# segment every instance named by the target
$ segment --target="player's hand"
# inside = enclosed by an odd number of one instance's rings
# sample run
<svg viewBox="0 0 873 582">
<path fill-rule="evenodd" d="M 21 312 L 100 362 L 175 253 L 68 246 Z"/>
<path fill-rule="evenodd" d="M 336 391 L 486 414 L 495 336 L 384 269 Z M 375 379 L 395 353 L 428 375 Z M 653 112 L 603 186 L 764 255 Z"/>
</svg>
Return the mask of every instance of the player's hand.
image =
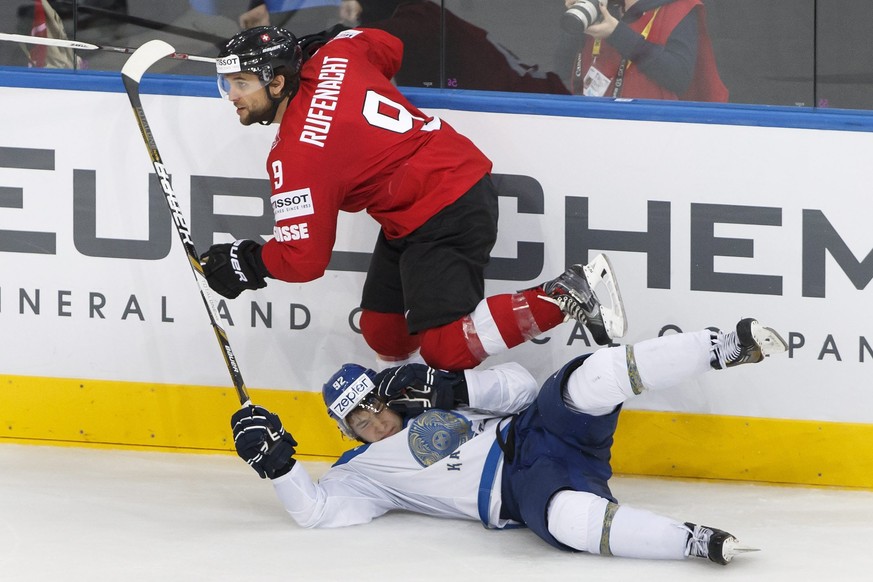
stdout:
<svg viewBox="0 0 873 582">
<path fill-rule="evenodd" d="M 266 5 L 262 3 L 247 11 L 241 14 L 238 19 L 241 30 L 246 30 L 258 26 L 266 26 L 270 25 L 270 17 Z"/>
<path fill-rule="evenodd" d="M 360 16 L 362 12 L 362 5 L 356 0 L 342 0 L 339 10 L 339 19 L 341 23 L 350 27 L 355 27 L 359 25 L 360 21 Z"/>
<path fill-rule="evenodd" d="M 422 364 L 407 364 L 402 366 L 387 369 L 377 374 L 374 381 L 377 387 L 377 395 L 390 408 L 404 415 L 415 416 L 432 408 L 449 410 L 460 404 L 468 404 L 466 381 L 463 372 L 448 372 L 432 368 Z"/>
<path fill-rule="evenodd" d="M 261 251 L 262 245 L 250 240 L 241 239 L 231 243 L 213 245 L 209 250 L 200 256 L 200 260 L 204 274 L 210 287 L 217 293 L 229 299 L 235 298 L 244 290 L 251 290 L 263 288 L 267 284 L 265 279 L 269 274 L 261 258 Z"/>
<path fill-rule="evenodd" d="M 285 431 L 278 416 L 259 406 L 250 405 L 240 409 L 232 416 L 231 421 L 235 447 L 239 456 L 257 472 L 260 477 L 273 479 L 288 473 L 296 462 L 293 456 L 297 443 L 290 434 Z"/>
</svg>

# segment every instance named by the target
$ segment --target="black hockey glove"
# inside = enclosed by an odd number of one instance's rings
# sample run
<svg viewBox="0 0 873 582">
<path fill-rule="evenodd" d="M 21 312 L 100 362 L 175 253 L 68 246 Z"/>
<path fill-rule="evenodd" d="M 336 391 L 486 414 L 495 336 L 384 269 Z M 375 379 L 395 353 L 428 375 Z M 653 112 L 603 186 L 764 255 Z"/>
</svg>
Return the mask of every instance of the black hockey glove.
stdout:
<svg viewBox="0 0 873 582">
<path fill-rule="evenodd" d="M 213 245 L 209 250 L 200 256 L 200 261 L 209 286 L 217 293 L 229 299 L 234 299 L 244 290 L 260 289 L 266 286 L 265 278 L 269 276 L 269 272 L 264 265 L 261 255 L 262 245 L 250 240 L 241 239 L 231 243 Z"/>
<path fill-rule="evenodd" d="M 297 443 L 290 434 L 286 433 L 278 416 L 259 406 L 250 405 L 239 410 L 232 416 L 231 423 L 236 450 L 239 456 L 255 470 L 261 478 L 277 478 L 289 472 L 296 462 L 292 455 L 296 452 L 295 447 Z"/>
<path fill-rule="evenodd" d="M 399 367 L 390 368 L 378 373 L 374 379 L 377 389 L 377 395 L 392 409 L 404 415 L 415 416 L 432 408 L 449 410 L 459 405 L 468 404 L 469 399 L 464 372 L 448 372 L 432 368 L 422 364 L 407 364 Z"/>
</svg>

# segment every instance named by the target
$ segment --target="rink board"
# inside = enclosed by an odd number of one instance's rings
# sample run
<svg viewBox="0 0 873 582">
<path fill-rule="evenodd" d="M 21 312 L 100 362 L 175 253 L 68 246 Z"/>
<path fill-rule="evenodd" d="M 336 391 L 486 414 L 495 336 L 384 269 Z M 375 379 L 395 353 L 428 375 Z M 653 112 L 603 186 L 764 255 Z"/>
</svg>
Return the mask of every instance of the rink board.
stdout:
<svg viewBox="0 0 873 582">
<path fill-rule="evenodd" d="M 873 425 L 632 410 L 625 410 L 621 415 L 613 449 L 612 467 L 616 473 L 845 487 L 873 488 Z M 146 384 L 1 376 L 0 403 L 3 411 L 2 442 L 10 442 L 188 452 L 234 454 L 228 419 L 237 404 L 235 391 L 229 388 Z M 343 437 L 334 424 L 326 421 L 319 393 L 252 389 L 252 400 L 278 413 L 299 444 L 299 457 L 311 460 L 331 460 L 358 443 Z"/>
<path fill-rule="evenodd" d="M 500 233 L 485 291 L 490 294 L 527 288 L 600 251 L 608 252 L 617 271 L 630 319 L 627 344 L 673 331 L 730 326 L 740 317 L 755 316 L 781 331 L 792 346 L 789 356 L 704 377 L 666 393 L 648 394 L 628 404 L 616 453 L 618 471 L 867 486 L 855 461 L 873 424 L 873 391 L 867 390 L 873 338 L 867 318 L 873 237 L 867 222 L 873 211 L 865 167 L 873 144 L 870 116 L 853 112 L 814 112 L 773 108 L 688 106 L 410 90 L 414 103 L 466 133 L 494 162 L 494 172 L 502 180 Z M 5 334 L 0 414 L 6 439 L 227 451 L 227 419 L 237 402 L 212 332 L 117 75 L 39 75 L 0 72 L 0 207 L 0 247 L 5 271 L 0 284 L 0 323 Z M 355 324 L 359 294 L 376 226 L 366 215 L 343 215 L 332 266 L 323 279 L 304 285 L 278 284 L 221 304 L 222 319 L 250 389 L 281 409 L 304 454 L 333 457 L 346 445 L 324 419 L 318 396 L 322 382 L 344 361 L 372 362 Z M 211 96 L 205 82 L 146 77 L 142 101 L 198 248 L 240 237 L 271 236 L 264 162 L 275 129 L 239 126 L 228 104 Z M 518 360 L 542 379 L 572 356 L 594 349 L 584 331 L 566 323 L 544 335 L 542 343 L 524 345 L 491 361 Z M 756 453 L 734 447 L 738 438 Z"/>
</svg>

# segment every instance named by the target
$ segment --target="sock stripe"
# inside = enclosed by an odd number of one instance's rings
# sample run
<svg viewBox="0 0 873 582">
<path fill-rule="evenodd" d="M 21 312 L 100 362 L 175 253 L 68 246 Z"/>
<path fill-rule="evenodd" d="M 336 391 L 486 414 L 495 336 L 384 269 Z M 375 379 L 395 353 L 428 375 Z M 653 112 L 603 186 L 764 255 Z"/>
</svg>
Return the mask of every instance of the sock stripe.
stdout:
<svg viewBox="0 0 873 582">
<path fill-rule="evenodd" d="M 529 303 L 526 297 L 523 293 L 516 293 L 511 296 L 511 304 L 512 310 L 522 341 L 527 341 L 538 336 L 542 333 L 534 317 Z"/>
<path fill-rule="evenodd" d="M 626 347 L 626 362 L 631 389 L 635 395 L 639 395 L 646 390 L 646 388 L 641 378 L 635 359 L 634 349 L 632 344 L 628 344 Z"/>
<path fill-rule="evenodd" d="M 600 543 L 600 555 L 605 556 L 613 556 L 609 546 L 609 540 L 612 524 L 619 505 L 613 502 L 608 502 L 605 511 Z"/>
<path fill-rule="evenodd" d="M 462 332 L 465 340 L 467 349 L 479 362 L 484 361 L 489 355 L 483 345 L 478 333 L 472 317 L 468 315 L 461 319 Z"/>
</svg>

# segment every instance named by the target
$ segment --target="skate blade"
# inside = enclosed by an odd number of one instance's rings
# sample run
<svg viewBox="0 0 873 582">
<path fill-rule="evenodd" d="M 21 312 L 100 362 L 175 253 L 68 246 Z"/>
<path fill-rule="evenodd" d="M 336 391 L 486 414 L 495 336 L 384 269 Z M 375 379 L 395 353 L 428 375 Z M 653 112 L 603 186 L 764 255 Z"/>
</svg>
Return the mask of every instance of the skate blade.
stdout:
<svg viewBox="0 0 873 582">
<path fill-rule="evenodd" d="M 775 354 L 786 352 L 788 348 L 787 344 L 783 338 L 772 328 L 762 326 L 759 322 L 753 321 L 751 327 L 751 333 L 754 341 L 760 346 L 761 352 L 764 356 L 769 356 Z"/>
<path fill-rule="evenodd" d="M 730 562 L 736 555 L 745 553 L 761 551 L 760 548 L 756 548 L 742 544 L 738 542 L 730 540 L 726 540 L 725 545 L 723 548 L 723 554 L 726 561 Z"/>
<path fill-rule="evenodd" d="M 601 253 L 594 257 L 593 261 L 582 267 L 589 285 L 600 303 L 600 310 L 604 325 L 610 338 L 622 338 L 627 332 L 627 320 L 617 280 L 608 257 Z M 605 289 L 609 296 L 610 302 L 608 306 L 602 301 L 603 297 L 599 292 L 598 286 Z"/>
</svg>

